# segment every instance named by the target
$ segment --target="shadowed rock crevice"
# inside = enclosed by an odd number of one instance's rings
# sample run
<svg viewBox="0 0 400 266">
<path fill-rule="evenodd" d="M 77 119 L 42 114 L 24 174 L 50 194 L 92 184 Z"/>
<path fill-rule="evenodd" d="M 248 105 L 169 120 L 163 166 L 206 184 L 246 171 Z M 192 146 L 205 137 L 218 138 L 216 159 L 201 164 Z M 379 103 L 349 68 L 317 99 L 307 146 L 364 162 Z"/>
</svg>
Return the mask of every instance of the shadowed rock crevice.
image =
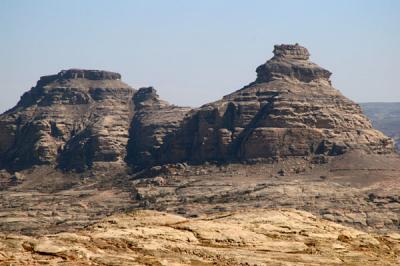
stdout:
<svg viewBox="0 0 400 266">
<path fill-rule="evenodd" d="M 129 133 L 130 135 L 127 147 L 127 155 L 126 160 L 128 164 L 136 166 L 138 168 L 145 168 L 163 161 L 167 161 L 165 147 L 169 136 L 173 136 L 182 125 L 184 119 L 191 108 L 174 106 L 165 101 L 159 99 L 156 90 L 152 87 L 146 87 L 138 90 L 133 97 L 133 101 L 135 105 L 135 114 L 131 123 Z M 168 153 L 173 154 L 172 150 Z"/>
</svg>

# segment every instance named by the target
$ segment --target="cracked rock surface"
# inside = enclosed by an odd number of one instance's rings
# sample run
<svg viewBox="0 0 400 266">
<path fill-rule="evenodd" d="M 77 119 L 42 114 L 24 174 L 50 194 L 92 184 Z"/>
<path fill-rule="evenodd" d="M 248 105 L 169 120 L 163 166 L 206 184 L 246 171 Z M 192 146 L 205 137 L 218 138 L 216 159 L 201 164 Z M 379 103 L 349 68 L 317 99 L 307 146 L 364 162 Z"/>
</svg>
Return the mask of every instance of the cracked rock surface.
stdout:
<svg viewBox="0 0 400 266">
<path fill-rule="evenodd" d="M 0 260 L 5 263 L 23 265 L 43 264 L 58 265 L 210 265 L 376 265 L 399 265 L 400 236 L 396 234 L 381 236 L 370 234 L 320 219 L 306 212 L 287 209 L 259 209 L 239 212 L 226 212 L 189 219 L 175 215 L 152 211 L 136 211 L 132 213 L 111 216 L 82 230 L 71 233 L 62 233 L 42 236 L 38 238 L 12 235 L 0 235 Z"/>
</svg>

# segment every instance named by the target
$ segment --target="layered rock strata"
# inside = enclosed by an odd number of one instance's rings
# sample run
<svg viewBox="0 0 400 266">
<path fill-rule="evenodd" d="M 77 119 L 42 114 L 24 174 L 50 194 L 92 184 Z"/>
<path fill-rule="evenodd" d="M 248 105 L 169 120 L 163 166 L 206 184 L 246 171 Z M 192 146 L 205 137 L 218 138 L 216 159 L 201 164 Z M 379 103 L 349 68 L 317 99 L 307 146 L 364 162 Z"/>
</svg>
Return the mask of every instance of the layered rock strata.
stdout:
<svg viewBox="0 0 400 266">
<path fill-rule="evenodd" d="M 154 165 L 187 161 L 192 162 L 219 161 L 228 162 L 235 161 L 283 158 L 290 156 L 341 155 L 350 150 L 360 149 L 368 153 L 382 154 L 394 152 L 394 141 L 373 128 L 357 104 L 345 97 L 331 85 L 330 72 L 309 61 L 309 53 L 306 48 L 297 45 L 275 45 L 273 58 L 257 68 L 257 77 L 254 82 L 218 101 L 193 109 L 171 105 L 160 99 L 153 88 L 143 88 L 137 91 L 120 81 L 121 75 L 112 72 L 74 69 L 62 71 L 56 75 L 42 77 L 34 88 L 22 96 L 17 106 L 0 116 L 0 168 L 22 169 L 41 164 L 53 164 L 63 169 L 83 171 L 97 165 L 111 163 L 123 166 L 127 163 L 137 168 L 143 168 Z"/>
<path fill-rule="evenodd" d="M 331 85 L 330 72 L 309 61 L 308 49 L 297 45 L 275 45 L 273 58 L 257 68 L 257 77 L 256 81 L 216 102 L 205 105 L 186 114 L 179 127 L 163 138 L 163 144 L 160 148 L 162 156 L 155 155 L 150 158 L 158 164 L 169 162 L 186 161 L 202 162 L 207 161 L 230 161 L 293 156 L 308 156 L 316 154 L 331 155 L 339 155 L 354 149 L 361 149 L 368 153 L 376 153 L 380 154 L 393 152 L 393 140 L 373 128 L 357 104 L 345 97 Z M 155 128 L 150 134 L 155 136 L 160 127 L 149 119 L 146 128 Z"/>
<path fill-rule="evenodd" d="M 33 88 L 22 96 L 17 106 L 0 116 L 0 156 L 1 166 L 10 169 L 22 169 L 41 164 L 56 164 L 62 168 L 69 169 L 85 170 L 97 162 L 114 162 L 123 164 L 126 152 L 126 146 L 128 142 L 128 130 L 133 111 L 132 97 L 135 91 L 129 86 L 121 81 L 119 74 L 111 72 L 92 70 L 81 70 L 71 69 L 54 75 L 42 77 Z"/>
<path fill-rule="evenodd" d="M 181 128 L 183 121 L 187 116 L 192 108 L 174 106 L 160 99 L 153 87 L 142 88 L 134 95 L 135 111 L 135 115 L 131 124 L 130 133 L 130 140 L 127 149 L 128 153 L 127 162 L 132 165 L 140 166 L 141 168 L 150 166 L 164 161 L 168 161 L 170 157 L 176 151 L 172 150 L 166 151 L 166 145 L 173 140 L 171 138 Z M 181 157 L 186 156 L 182 151 L 177 151 Z"/>
</svg>

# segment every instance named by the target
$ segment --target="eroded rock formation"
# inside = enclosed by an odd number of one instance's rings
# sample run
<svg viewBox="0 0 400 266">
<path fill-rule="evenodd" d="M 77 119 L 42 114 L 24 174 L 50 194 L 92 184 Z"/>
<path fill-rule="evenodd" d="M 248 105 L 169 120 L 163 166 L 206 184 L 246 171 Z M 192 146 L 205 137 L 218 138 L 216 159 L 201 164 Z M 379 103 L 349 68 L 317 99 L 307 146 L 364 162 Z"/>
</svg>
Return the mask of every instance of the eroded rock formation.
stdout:
<svg viewBox="0 0 400 266">
<path fill-rule="evenodd" d="M 127 160 L 129 164 L 144 167 L 150 166 L 169 159 L 166 155 L 174 154 L 174 151 L 170 150 L 166 153 L 165 149 L 166 145 L 171 141 L 171 137 L 179 130 L 182 125 L 184 119 L 191 109 L 186 107 L 179 107 L 171 105 L 164 101 L 160 100 L 154 88 L 151 87 L 147 88 L 140 88 L 134 97 L 135 109 L 135 115 L 131 124 L 130 135 L 130 140 L 127 148 L 128 152 Z"/>
<path fill-rule="evenodd" d="M 331 86 L 330 72 L 309 61 L 308 49 L 297 45 L 275 45 L 273 58 L 257 68 L 257 77 L 254 82 L 220 100 L 195 109 L 174 106 L 160 100 L 154 88 L 143 88 L 137 91 L 120 81 L 120 74 L 103 71 L 70 69 L 51 76 L 42 77 L 34 88 L 23 95 L 17 106 L 0 116 L 0 168 L 21 169 L 40 164 L 53 164 L 63 169 L 83 171 L 94 166 L 109 163 L 123 166 L 127 163 L 138 168 L 174 162 L 236 161 L 295 156 L 311 156 L 317 154 L 333 156 L 342 154 L 354 149 L 360 149 L 368 153 L 393 153 L 393 140 L 373 128 L 370 122 L 362 113 L 360 107 Z"/>
<path fill-rule="evenodd" d="M 158 164 L 167 162 L 188 161 L 202 162 L 207 161 L 229 161 L 294 156 L 307 156 L 315 154 L 340 155 L 351 149 L 361 149 L 369 153 L 389 153 L 393 151 L 393 141 L 372 127 L 370 122 L 362 113 L 360 107 L 333 88 L 329 79 L 331 73 L 308 60 L 309 56 L 307 49 L 297 45 L 275 45 L 273 58 L 257 68 L 257 77 L 256 81 L 216 102 L 205 105 L 186 114 L 179 127 L 163 137 L 160 153 L 154 154 L 148 149 L 140 152 L 152 155 L 150 159 Z M 155 136 L 160 128 L 158 123 L 148 119 L 146 128 L 155 129 L 149 135 Z"/>
<path fill-rule="evenodd" d="M 0 150 L 1 166 L 12 169 L 21 169 L 41 164 L 57 164 L 62 168 L 69 169 L 84 170 L 96 163 L 106 161 L 118 163 L 123 163 L 125 157 L 129 126 L 133 111 L 132 97 L 135 91 L 128 85 L 120 81 L 120 75 L 116 73 L 103 71 L 70 69 L 54 75 L 42 77 L 38 82 L 36 86 L 22 96 L 17 106 L 0 116 Z"/>
</svg>

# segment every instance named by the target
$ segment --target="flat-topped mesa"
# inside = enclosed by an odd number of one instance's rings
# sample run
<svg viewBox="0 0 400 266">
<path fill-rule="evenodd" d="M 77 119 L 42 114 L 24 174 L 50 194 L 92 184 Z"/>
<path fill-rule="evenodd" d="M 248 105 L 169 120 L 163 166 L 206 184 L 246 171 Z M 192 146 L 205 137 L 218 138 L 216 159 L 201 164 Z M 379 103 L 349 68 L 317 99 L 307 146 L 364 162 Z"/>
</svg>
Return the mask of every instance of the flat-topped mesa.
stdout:
<svg viewBox="0 0 400 266">
<path fill-rule="evenodd" d="M 319 80 L 324 80 L 330 82 L 329 79 L 332 73 L 312 62 L 308 61 L 310 55 L 307 49 L 297 44 L 293 45 L 282 44 L 282 45 L 274 45 L 274 57 L 256 69 L 257 75 L 256 83 L 270 82 L 270 81 L 282 79 L 290 79 L 308 83 L 309 82 Z"/>
<path fill-rule="evenodd" d="M 116 80 L 121 79 L 121 75 L 119 73 L 107 71 L 99 70 L 95 70 L 75 69 L 71 69 L 67 70 L 63 70 L 58 73 L 59 78 L 69 79 L 84 78 L 92 80 Z"/>
<path fill-rule="evenodd" d="M 16 107 L 26 107 L 34 105 L 49 105 L 57 103 L 60 104 L 88 104 L 90 100 L 100 100 L 108 98 L 121 97 L 133 94 L 132 88 L 121 80 L 121 76 L 119 73 L 100 70 L 70 69 L 68 70 L 63 70 L 53 75 L 42 76 L 35 86 L 29 91 L 24 94 Z"/>
<path fill-rule="evenodd" d="M 121 81 L 121 75 L 114 72 L 95 70 L 71 69 L 61 71 L 57 74 L 43 77 L 38 81 L 37 85 L 23 95 L 16 106 L 0 117 L 0 161 L 10 169 L 24 169 L 36 164 L 56 164 L 63 169 L 72 169 L 83 170 L 92 166 L 107 162 L 118 164 L 123 164 L 128 140 L 130 121 L 134 111 L 133 96 L 136 91 L 127 84 Z"/>
<path fill-rule="evenodd" d="M 38 82 L 38 86 L 47 84 L 53 82 L 57 80 L 80 79 L 95 80 L 119 80 L 121 79 L 121 75 L 119 73 L 107 71 L 99 70 L 74 69 L 73 69 L 68 69 L 70 70 L 63 70 L 58 73 L 59 74 L 54 75 L 42 76 Z"/>
</svg>

